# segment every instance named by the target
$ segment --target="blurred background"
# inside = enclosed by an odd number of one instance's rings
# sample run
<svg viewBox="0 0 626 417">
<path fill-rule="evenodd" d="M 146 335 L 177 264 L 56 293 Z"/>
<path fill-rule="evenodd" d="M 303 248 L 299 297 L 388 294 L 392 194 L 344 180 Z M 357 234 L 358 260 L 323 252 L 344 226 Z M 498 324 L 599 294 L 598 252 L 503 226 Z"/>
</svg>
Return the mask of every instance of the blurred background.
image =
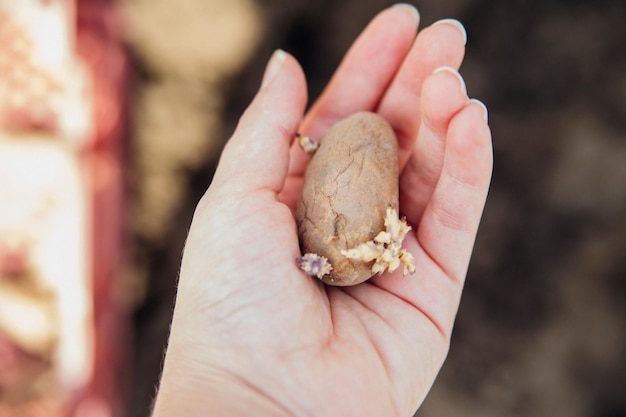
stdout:
<svg viewBox="0 0 626 417">
<path fill-rule="evenodd" d="M 493 179 L 452 340 L 449 356 L 428 398 L 415 416 L 626 417 L 626 2 L 613 0 L 579 1 L 410 0 L 420 11 L 422 28 L 442 18 L 456 18 L 466 26 L 468 37 L 466 57 L 460 71 L 467 83 L 469 95 L 487 103 L 493 136 L 495 163 Z M 195 205 L 210 183 L 221 149 L 259 86 L 266 62 L 275 48 L 283 48 L 299 59 L 307 76 L 310 100 L 318 96 L 350 44 L 376 13 L 394 2 L 373 0 L 119 0 L 117 5 L 119 41 L 128 54 L 132 76 L 127 89 L 128 126 L 125 132 L 125 197 L 128 253 L 110 296 L 119 299 L 129 327 L 120 343 L 129 348 L 124 360 L 123 409 L 120 415 L 139 417 L 148 416 L 158 380 L 172 312 L 180 257 Z"/>
</svg>

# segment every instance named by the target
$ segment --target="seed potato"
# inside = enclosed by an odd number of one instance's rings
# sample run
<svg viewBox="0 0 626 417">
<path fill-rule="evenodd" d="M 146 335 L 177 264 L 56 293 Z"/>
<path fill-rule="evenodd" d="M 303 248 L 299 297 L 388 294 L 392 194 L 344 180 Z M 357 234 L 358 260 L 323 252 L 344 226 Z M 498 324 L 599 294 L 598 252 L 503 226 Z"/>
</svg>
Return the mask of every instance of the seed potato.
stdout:
<svg viewBox="0 0 626 417">
<path fill-rule="evenodd" d="M 296 218 L 302 252 L 307 254 L 297 260 L 300 267 L 328 284 L 341 286 L 354 285 L 362 282 L 388 267 L 390 271 L 398 267 L 401 261 L 405 266 L 405 274 L 414 272 L 411 255 L 400 247 L 402 239 L 411 227 L 398 218 L 398 147 L 395 133 L 387 121 L 379 115 L 369 112 L 358 112 L 336 123 L 321 140 L 306 170 L 302 195 L 297 209 Z"/>
</svg>

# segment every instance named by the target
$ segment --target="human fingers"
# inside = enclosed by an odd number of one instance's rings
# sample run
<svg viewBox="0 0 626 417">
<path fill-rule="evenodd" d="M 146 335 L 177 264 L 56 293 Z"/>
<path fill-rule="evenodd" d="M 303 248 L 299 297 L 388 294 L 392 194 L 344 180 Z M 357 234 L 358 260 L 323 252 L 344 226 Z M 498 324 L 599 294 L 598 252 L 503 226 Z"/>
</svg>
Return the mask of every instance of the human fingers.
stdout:
<svg viewBox="0 0 626 417">
<path fill-rule="evenodd" d="M 372 278 L 371 283 L 400 298 L 412 306 L 431 322 L 445 341 L 449 340 L 473 246 L 491 178 L 492 164 L 491 134 L 487 123 L 485 106 L 476 100 L 469 100 L 451 120 L 447 129 L 444 161 L 439 180 L 419 224 L 413 226 L 418 229 L 405 240 L 407 250 L 415 256 L 416 274 L 407 278 L 398 273 Z M 409 332 L 409 328 L 403 330 Z"/>
<path fill-rule="evenodd" d="M 185 246 L 178 289 L 178 299 L 194 299 L 205 305 L 219 304 L 233 294 L 239 294 L 234 299 L 244 302 L 253 297 L 256 301 L 272 299 L 269 305 L 284 299 L 294 303 L 299 298 L 319 300 L 319 291 L 316 284 L 298 270 L 295 259 L 300 255 L 294 217 L 277 199 L 287 171 L 290 144 L 301 121 L 306 101 L 306 86 L 303 72 L 294 58 L 282 51 L 277 51 L 268 64 L 260 90 L 242 116 L 235 131 L 223 151 L 211 185 L 196 208 Z M 236 306 L 237 302 L 220 304 L 226 309 Z M 269 306 L 257 301 L 256 306 L 261 309 Z M 181 307 L 185 311 L 190 311 L 193 317 L 193 308 Z M 294 275 L 303 278 L 295 281 L 291 279 Z M 193 302 L 182 303 L 193 307 Z"/>
<path fill-rule="evenodd" d="M 492 173 L 492 153 L 491 134 L 487 122 L 487 114 L 485 105 L 476 100 L 470 100 L 460 112 L 451 121 L 448 130 L 444 160 L 441 175 L 416 231 L 418 243 L 426 254 L 438 265 L 453 282 L 463 283 L 487 195 Z"/>
<path fill-rule="evenodd" d="M 403 61 L 415 38 L 419 21 L 419 14 L 413 6 L 401 4 L 382 11 L 372 20 L 352 45 L 324 91 L 308 113 L 301 127 L 301 132 L 318 139 L 336 122 L 345 117 L 360 110 L 374 110 Z M 301 150 L 293 147 L 289 174 L 293 176 L 302 175 L 308 158 Z"/>
<path fill-rule="evenodd" d="M 433 72 L 436 68 L 447 67 L 454 69 L 458 69 L 464 57 L 467 36 L 464 28 L 461 23 L 453 19 L 443 19 L 420 31 L 415 42 L 378 107 L 377 112 L 387 120 L 393 127 L 399 141 L 399 149 L 400 171 L 402 171 L 412 151 L 419 131 L 422 111 L 421 106 L 422 89 L 425 81 Z"/>
<path fill-rule="evenodd" d="M 298 126 L 301 123 L 307 99 L 306 82 L 301 68 L 295 59 L 284 51 L 278 50 L 273 55 L 268 64 L 260 90 L 242 116 L 232 137 L 225 147 L 212 183 L 212 187 L 228 187 L 231 192 L 239 191 L 248 192 L 264 189 L 277 193 L 282 189 L 289 162 L 289 148 Z"/>
<path fill-rule="evenodd" d="M 462 110 L 468 101 L 464 80 L 454 68 L 448 67 L 440 67 L 429 77 L 425 80 L 421 97 L 421 118 L 418 137 L 400 178 L 400 203 L 401 211 L 411 225 L 417 225 L 439 179 L 444 160 L 444 153 L 448 130 L 450 122 L 457 113 Z"/>
</svg>

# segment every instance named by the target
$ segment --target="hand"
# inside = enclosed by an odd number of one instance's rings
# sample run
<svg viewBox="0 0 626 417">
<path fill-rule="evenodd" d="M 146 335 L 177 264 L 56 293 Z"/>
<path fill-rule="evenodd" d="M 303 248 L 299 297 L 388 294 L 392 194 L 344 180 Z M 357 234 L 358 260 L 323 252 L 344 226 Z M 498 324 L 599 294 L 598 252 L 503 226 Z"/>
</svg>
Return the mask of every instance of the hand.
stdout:
<svg viewBox="0 0 626 417">
<path fill-rule="evenodd" d="M 260 90 L 242 117 L 223 154 L 212 184 L 197 207 L 184 253 L 172 330 L 154 415 L 411 416 L 423 400 L 445 358 L 469 260 L 490 181 L 492 161 L 491 141 L 484 105 L 468 98 L 462 79 L 456 71 L 463 58 L 465 41 L 463 28 L 449 20 L 422 30 L 416 38 L 418 16 L 411 7 L 392 7 L 378 14 L 355 42 L 320 98 L 304 117 L 307 98 L 304 76 L 295 59 L 279 50 L 270 61 Z M 293 211 L 300 193 L 307 156 L 292 142 L 297 130 L 318 139 L 336 121 L 360 110 L 377 111 L 393 125 L 399 139 L 400 187 L 400 210 L 413 228 L 404 245 L 415 257 L 417 273 L 409 277 L 387 273 L 354 287 L 329 287 L 302 273 L 294 261 L 300 254 Z"/>
</svg>

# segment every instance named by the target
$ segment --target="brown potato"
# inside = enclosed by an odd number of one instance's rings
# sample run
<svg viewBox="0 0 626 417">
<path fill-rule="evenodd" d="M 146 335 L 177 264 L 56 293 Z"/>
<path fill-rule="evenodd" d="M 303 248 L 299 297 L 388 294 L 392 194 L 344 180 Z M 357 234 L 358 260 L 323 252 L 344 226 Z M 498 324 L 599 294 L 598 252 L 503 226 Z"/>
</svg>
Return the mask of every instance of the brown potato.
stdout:
<svg viewBox="0 0 626 417">
<path fill-rule="evenodd" d="M 393 209 L 397 218 L 398 204 L 398 149 L 397 140 L 393 130 L 387 121 L 379 115 L 369 112 L 358 112 L 335 124 L 320 141 L 320 145 L 308 166 L 304 181 L 302 196 L 298 206 L 296 216 L 302 253 L 312 253 L 327 258 L 332 266 L 331 272 L 320 277 L 327 284 L 342 286 L 359 284 L 373 276 L 372 267 L 375 262 L 351 259 L 346 252 L 365 242 L 373 241 L 386 227 L 385 219 L 388 209 Z"/>
</svg>

